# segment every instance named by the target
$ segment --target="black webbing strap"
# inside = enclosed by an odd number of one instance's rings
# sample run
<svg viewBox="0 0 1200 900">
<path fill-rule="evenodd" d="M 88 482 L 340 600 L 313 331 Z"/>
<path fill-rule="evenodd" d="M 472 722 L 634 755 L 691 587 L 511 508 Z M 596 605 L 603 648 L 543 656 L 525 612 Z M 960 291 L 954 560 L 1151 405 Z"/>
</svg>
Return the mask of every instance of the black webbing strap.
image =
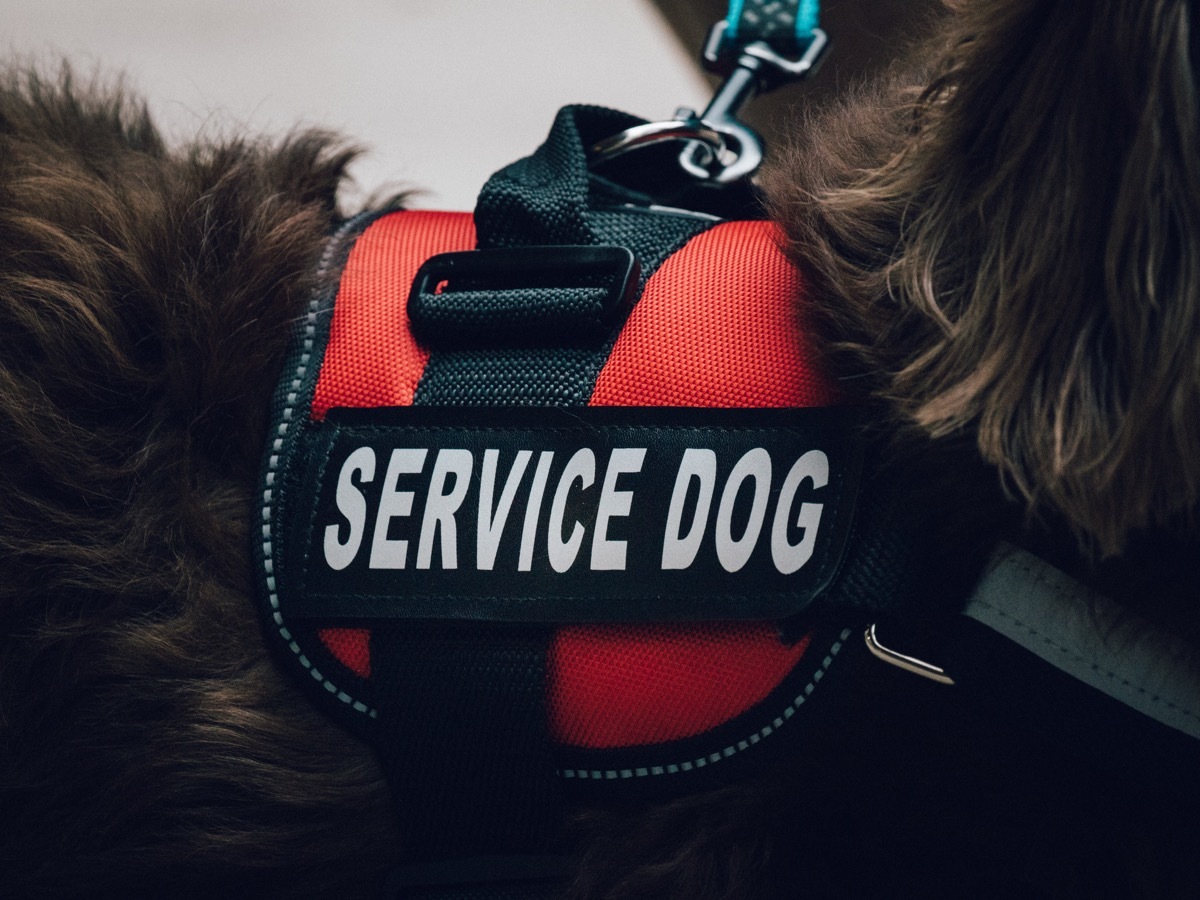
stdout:
<svg viewBox="0 0 1200 900">
<path fill-rule="evenodd" d="M 569 861 L 561 857 L 531 857 L 517 854 L 435 861 L 427 864 L 404 867 L 393 872 L 385 882 L 383 896 L 387 900 L 551 900 L 562 896 L 562 886 L 569 876 Z"/>
<path fill-rule="evenodd" d="M 391 624 L 373 628 L 371 655 L 380 683 L 391 686 L 389 695 L 379 699 L 379 754 L 392 785 L 414 872 L 428 863 L 497 854 L 540 854 L 553 849 L 562 810 L 545 719 L 545 660 L 551 629 L 543 626 L 517 628 L 443 623 L 432 627 Z M 587 170 L 584 146 L 639 120 L 610 110 L 572 106 L 561 111 L 546 142 L 537 152 L 494 175 L 482 191 L 475 212 L 479 248 L 518 248 L 541 245 L 628 246 L 641 266 L 641 284 L 674 251 L 713 223 L 710 218 L 649 212 L 644 199 L 611 184 L 595 184 Z M 622 323 L 617 324 L 586 341 L 573 334 L 560 345 L 482 347 L 476 338 L 456 347 L 452 334 L 437 342 L 415 393 L 414 406 L 576 406 L 586 404 Z M 460 888 L 430 889 L 412 896 L 474 896 Z M 530 301 L 544 307 L 548 292 L 539 288 Z M 519 884 L 504 889 L 525 897 Z"/>
<path fill-rule="evenodd" d="M 413 859 L 540 851 L 547 849 L 556 821 L 558 799 L 544 716 L 545 655 L 550 633 L 544 628 L 486 630 L 479 627 L 438 624 L 414 628 L 392 625 L 374 629 L 372 655 L 379 684 L 394 693 L 380 699 L 379 739 L 386 773 L 392 785 L 405 845 Z"/>
<path fill-rule="evenodd" d="M 630 248 L 641 267 L 641 287 L 659 265 L 690 238 L 713 223 L 694 217 L 647 212 L 644 197 L 622 193 L 618 185 L 594 183 L 588 175 L 585 147 L 642 120 L 613 110 L 579 106 L 562 108 L 545 143 L 534 154 L 497 172 L 485 185 L 474 210 L 479 249 L 512 248 L 545 245 L 617 246 Z M 430 356 L 414 399 L 414 405 L 465 406 L 585 406 L 621 323 L 599 339 L 581 345 L 574 335 L 565 335 L 562 345 L 499 349 L 440 348 Z M 540 293 L 531 302 L 545 302 Z"/>
</svg>

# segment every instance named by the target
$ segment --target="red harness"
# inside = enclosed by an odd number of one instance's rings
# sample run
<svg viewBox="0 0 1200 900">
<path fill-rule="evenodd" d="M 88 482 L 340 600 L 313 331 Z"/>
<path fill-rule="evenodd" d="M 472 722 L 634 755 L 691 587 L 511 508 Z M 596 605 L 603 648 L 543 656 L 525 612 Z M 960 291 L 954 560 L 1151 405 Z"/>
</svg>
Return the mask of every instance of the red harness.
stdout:
<svg viewBox="0 0 1200 900">
<path fill-rule="evenodd" d="M 720 223 L 692 239 L 653 273 L 599 375 L 588 405 L 753 408 L 824 407 L 837 402 L 838 388 L 821 369 L 813 339 L 804 322 L 800 276 L 779 251 L 777 228 L 764 220 Z M 782 641 L 777 621 L 566 625 L 556 630 L 548 659 L 547 710 L 552 737 L 563 746 L 596 749 L 662 744 L 699 735 L 748 712 L 776 690 L 809 649 L 810 635 Z M 410 405 L 430 354 L 406 328 L 408 292 L 419 267 L 435 254 L 472 249 L 476 238 L 471 215 L 405 210 L 374 221 L 354 243 L 343 270 L 310 415 L 319 422 L 334 407 L 367 408 Z M 351 685 L 372 678 L 369 628 L 328 627 L 317 630 L 322 645 L 345 671 L 328 679 L 339 691 L 354 696 Z"/>
</svg>

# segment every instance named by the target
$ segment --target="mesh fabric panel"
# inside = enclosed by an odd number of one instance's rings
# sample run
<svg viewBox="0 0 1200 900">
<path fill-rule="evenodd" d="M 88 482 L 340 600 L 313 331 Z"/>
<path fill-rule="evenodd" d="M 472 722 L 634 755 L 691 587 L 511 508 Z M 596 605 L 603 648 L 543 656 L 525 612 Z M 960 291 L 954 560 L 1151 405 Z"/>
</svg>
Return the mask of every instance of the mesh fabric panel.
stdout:
<svg viewBox="0 0 1200 900">
<path fill-rule="evenodd" d="M 370 630 L 362 628 L 327 628 L 318 630 L 318 637 L 337 660 L 361 678 L 370 678 L 371 672 L 369 642 Z"/>
<path fill-rule="evenodd" d="M 548 714 L 552 734 L 565 745 L 595 749 L 648 745 L 696 735 L 729 720 L 765 698 L 798 663 L 808 646 L 808 637 L 791 646 L 781 643 L 775 623 L 717 623 L 693 625 L 616 625 L 561 628 L 550 650 Z"/>
<path fill-rule="evenodd" d="M 325 358 L 312 405 L 312 417 L 319 420 L 334 406 L 352 407 L 409 406 L 430 354 L 411 336 L 406 306 L 410 288 L 418 268 L 433 254 L 474 248 L 475 236 L 472 218 L 468 214 L 404 210 L 384 217 L 372 224 L 356 242 L 346 263 L 336 301 Z"/>
<path fill-rule="evenodd" d="M 775 225 L 761 220 L 722 223 L 690 240 L 685 247 L 667 260 L 650 278 L 597 381 L 590 406 L 670 406 L 774 408 L 826 406 L 837 402 L 836 389 L 820 370 L 817 340 L 804 326 L 798 301 L 803 287 L 798 274 L 776 246 L 780 235 Z"/>
<path fill-rule="evenodd" d="M 777 247 L 778 231 L 770 222 L 725 222 L 693 238 L 653 273 L 598 378 L 590 406 L 806 407 L 832 405 L 838 393 L 818 367 L 815 340 L 803 327 L 798 299 L 803 293 L 799 276 Z M 772 623 L 705 623 L 676 625 L 562 628 L 557 634 L 550 650 L 548 697 L 551 730 L 558 741 L 571 746 L 605 748 L 663 742 L 697 735 L 748 710 L 778 685 L 804 654 L 807 638 L 791 646 L 782 644 Z"/>
</svg>

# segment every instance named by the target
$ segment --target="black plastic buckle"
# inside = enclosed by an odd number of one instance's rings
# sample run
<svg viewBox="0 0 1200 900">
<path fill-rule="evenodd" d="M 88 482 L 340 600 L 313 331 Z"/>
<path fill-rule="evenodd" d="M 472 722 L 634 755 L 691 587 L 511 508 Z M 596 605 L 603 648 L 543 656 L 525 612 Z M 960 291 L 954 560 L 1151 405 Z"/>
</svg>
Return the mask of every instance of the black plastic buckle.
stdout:
<svg viewBox="0 0 1200 900">
<path fill-rule="evenodd" d="M 602 339 L 628 312 L 636 298 L 641 269 L 632 251 L 623 246 L 550 245 L 444 253 L 430 258 L 418 270 L 409 295 L 408 310 L 414 333 L 421 340 L 436 343 L 486 343 L 490 345 L 529 345 Z"/>
<path fill-rule="evenodd" d="M 384 884 L 383 900 L 433 900 L 451 891 L 456 897 L 462 889 L 494 887 L 500 889 L 526 886 L 535 890 L 564 886 L 572 871 L 570 858 L 557 855 L 513 855 L 509 856 L 487 856 L 440 860 L 404 865 L 390 872 Z"/>
</svg>

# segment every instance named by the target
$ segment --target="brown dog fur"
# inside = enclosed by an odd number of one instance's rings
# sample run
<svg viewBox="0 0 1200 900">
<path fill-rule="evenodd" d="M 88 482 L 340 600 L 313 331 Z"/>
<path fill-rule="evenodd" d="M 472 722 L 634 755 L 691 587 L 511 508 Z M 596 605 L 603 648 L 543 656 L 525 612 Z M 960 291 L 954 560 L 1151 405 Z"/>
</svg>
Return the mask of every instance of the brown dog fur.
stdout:
<svg viewBox="0 0 1200 900">
<path fill-rule="evenodd" d="M 828 335 L 843 352 L 843 365 L 894 414 L 898 431 L 940 439 L 968 437 L 1029 512 L 1031 532 L 1023 536 L 1083 578 L 1095 577 L 1107 592 L 1200 641 L 1195 604 L 1200 582 L 1182 549 L 1194 543 L 1200 452 L 1200 243 L 1200 124 L 1196 6 L 1184 0 L 968 3 L 911 57 L 921 60 L 804 129 L 764 179 L 774 215 L 789 231 L 790 253 L 815 282 Z"/>
<path fill-rule="evenodd" d="M 327 880 L 374 874 L 394 853 L 386 789 L 369 755 L 313 711 L 268 661 L 249 602 L 248 509 L 261 453 L 268 399 L 351 153 L 327 135 L 305 132 L 273 145 L 233 142 L 168 151 L 140 106 L 117 91 L 11 74 L 0 90 L 0 312 L 7 345 L 0 357 L 0 552 L 2 556 L 0 674 L 0 793 L 5 819 L 0 866 L 9 889 L 60 895 L 128 888 L 165 897 L 188 885 L 255 884 L 254 873 L 267 872 L 270 887 L 315 890 Z"/>
<path fill-rule="evenodd" d="M 324 235 L 337 219 L 336 192 L 352 153 L 328 135 L 308 132 L 271 144 L 233 140 L 168 150 L 140 106 L 117 90 L 20 74 L 0 84 L 0 538 L 0 873 L 15 895 L 371 895 L 398 854 L 387 789 L 369 751 L 318 715 L 268 659 L 251 605 L 248 527 L 269 398 Z M 1193 574 L 1176 565 L 1166 574 L 1151 572 L 1142 551 L 1162 545 L 1147 529 L 1171 528 L 1190 547 L 1200 421 L 1200 228 L 1200 163 L 1191 3 L 1180 0 L 978 0 L 914 57 L 924 60 L 811 127 L 766 182 L 798 263 L 812 275 L 826 323 L 848 370 L 879 395 L 898 431 L 933 436 L 941 446 L 972 443 L 1048 526 L 1029 529 L 1026 543 L 1052 548 L 1080 574 L 1098 577 L 1087 556 L 1067 553 L 1073 534 L 1130 573 L 1126 600 L 1153 593 L 1158 618 L 1198 636 Z M 804 783 L 800 762 L 770 779 L 656 810 L 598 816 L 576 896 L 687 897 L 790 896 L 796 845 L 848 865 L 881 837 L 847 816 L 828 818 L 842 838 L 812 846 L 794 823 L 797 806 L 835 800 L 842 788 Z M 1159 886 L 1153 824 L 1125 836 L 1123 860 Z M 1086 855 L 1063 863 L 1070 874 L 1093 862 Z M 1069 873 L 1059 893 L 1083 892 Z"/>
</svg>

